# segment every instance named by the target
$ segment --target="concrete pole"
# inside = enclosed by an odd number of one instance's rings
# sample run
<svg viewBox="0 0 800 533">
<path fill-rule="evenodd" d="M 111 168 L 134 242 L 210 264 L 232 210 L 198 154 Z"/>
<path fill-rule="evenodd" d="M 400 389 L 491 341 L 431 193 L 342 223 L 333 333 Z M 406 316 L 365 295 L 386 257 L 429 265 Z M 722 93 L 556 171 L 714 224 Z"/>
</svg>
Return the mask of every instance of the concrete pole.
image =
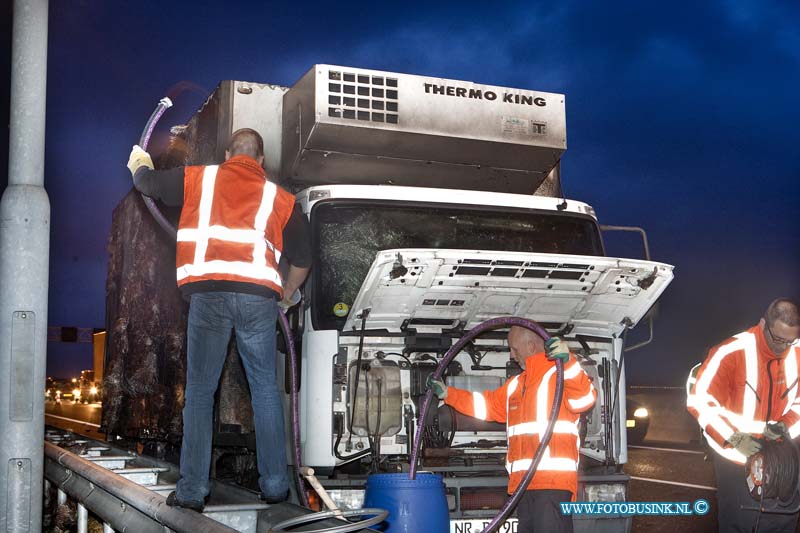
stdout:
<svg viewBox="0 0 800 533">
<path fill-rule="evenodd" d="M 13 10 L 10 130 L 8 184 L 0 202 L 0 531 L 19 532 L 40 531 L 42 527 L 44 404 L 48 303 L 50 204 L 44 188 L 44 160 L 48 9 L 48 0 L 15 0 Z"/>
</svg>

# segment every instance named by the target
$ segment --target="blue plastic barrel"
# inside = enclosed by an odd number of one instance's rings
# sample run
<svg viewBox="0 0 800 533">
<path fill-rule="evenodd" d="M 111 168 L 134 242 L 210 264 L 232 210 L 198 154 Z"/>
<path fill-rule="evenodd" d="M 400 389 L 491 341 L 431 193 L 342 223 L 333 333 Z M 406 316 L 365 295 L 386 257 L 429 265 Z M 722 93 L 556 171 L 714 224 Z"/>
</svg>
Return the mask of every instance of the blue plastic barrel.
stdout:
<svg viewBox="0 0 800 533">
<path fill-rule="evenodd" d="M 377 529 L 389 533 L 449 533 L 449 512 L 443 479 L 441 475 L 429 473 L 418 473 L 413 481 L 406 472 L 396 474 L 376 474 L 369 476 L 367 482 L 364 507 L 381 508 L 389 510 L 389 516 Z"/>
</svg>

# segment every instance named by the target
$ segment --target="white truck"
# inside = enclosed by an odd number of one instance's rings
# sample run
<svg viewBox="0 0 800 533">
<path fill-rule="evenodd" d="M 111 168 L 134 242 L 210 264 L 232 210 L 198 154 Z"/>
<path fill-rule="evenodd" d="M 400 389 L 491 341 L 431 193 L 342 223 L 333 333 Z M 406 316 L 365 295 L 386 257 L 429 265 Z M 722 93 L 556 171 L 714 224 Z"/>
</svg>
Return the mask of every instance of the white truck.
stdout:
<svg viewBox="0 0 800 533">
<path fill-rule="evenodd" d="M 469 329 L 490 317 L 517 316 L 535 320 L 553 335 L 565 337 L 598 390 L 598 402 L 582 419 L 579 501 L 620 501 L 627 500 L 625 384 L 623 361 L 624 334 L 641 320 L 672 280 L 672 265 L 605 256 L 601 229 L 592 206 L 561 196 L 559 164 L 567 143 L 564 95 L 331 65 L 315 65 L 292 88 L 238 81 L 223 81 L 197 114 L 175 133 L 186 143 L 185 163 L 219 162 L 231 132 L 246 126 L 264 135 L 267 172 L 293 192 L 311 222 L 314 256 L 313 271 L 303 290 L 302 304 L 289 312 L 301 354 L 301 431 L 303 463 L 314 468 L 336 502 L 345 507 L 361 506 L 366 476 L 373 471 L 407 471 L 413 435 L 422 430 L 425 446 L 420 469 L 445 475 L 453 532 L 479 532 L 506 500 L 505 426 L 479 421 L 440 406 L 423 421 L 417 417 L 427 378 L 448 348 Z M 520 370 L 510 359 L 504 331 L 495 331 L 471 342 L 448 369 L 446 381 L 454 386 L 477 391 L 495 388 Z M 248 413 L 227 392 L 239 378 L 223 377 L 217 431 L 249 433 Z M 626 530 L 631 524 L 626 517 L 574 517 L 576 530 Z M 513 519 L 500 531 L 515 531 Z"/>
</svg>

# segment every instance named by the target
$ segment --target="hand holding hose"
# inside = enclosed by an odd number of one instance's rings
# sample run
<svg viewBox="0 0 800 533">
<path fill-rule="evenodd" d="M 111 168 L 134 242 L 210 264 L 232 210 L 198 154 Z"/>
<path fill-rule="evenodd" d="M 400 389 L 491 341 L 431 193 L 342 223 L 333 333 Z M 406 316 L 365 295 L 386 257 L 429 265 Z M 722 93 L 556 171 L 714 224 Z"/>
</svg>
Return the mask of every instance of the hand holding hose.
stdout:
<svg viewBox="0 0 800 533">
<path fill-rule="evenodd" d="M 153 165 L 149 155 L 146 151 L 150 138 L 157 123 L 167 108 L 172 107 L 172 102 L 168 97 L 164 97 L 159 102 L 156 108 L 148 120 L 143 131 L 138 144 L 134 146 L 127 166 L 131 171 L 132 176 L 141 166 L 148 166 L 146 161 L 149 161 L 149 168 L 153 170 Z M 146 207 L 160 227 L 174 240 L 178 237 L 176 229 L 166 217 L 161 212 L 153 199 L 142 194 L 142 198 Z"/>
<path fill-rule="evenodd" d="M 778 422 L 773 424 L 767 424 L 763 433 L 764 436 L 767 440 L 774 441 L 785 436 L 787 431 L 786 424 L 782 422 Z"/>
<path fill-rule="evenodd" d="M 569 349 L 567 343 L 559 337 L 553 337 L 545 342 L 545 350 L 547 359 L 552 361 L 553 360 L 559 359 L 563 362 L 566 363 L 569 358 Z"/>
<path fill-rule="evenodd" d="M 299 303 L 302 297 L 299 290 L 295 290 L 293 293 L 289 294 L 285 293 L 284 298 L 278 302 L 278 306 L 284 313 Z"/>
<path fill-rule="evenodd" d="M 434 378 L 432 374 L 427 377 L 427 388 L 432 389 L 434 393 L 439 399 L 443 400 L 447 398 L 448 393 L 448 389 L 446 385 L 443 380 Z"/>
<path fill-rule="evenodd" d="M 154 166 L 150 155 L 138 145 L 134 145 L 129 156 L 129 160 L 127 164 L 127 167 L 133 176 L 139 168 L 146 167 L 153 171 Z"/>
<path fill-rule="evenodd" d="M 753 455 L 762 449 L 762 444 L 751 434 L 740 432 L 734 432 L 728 440 L 734 448 L 746 457 Z"/>
</svg>

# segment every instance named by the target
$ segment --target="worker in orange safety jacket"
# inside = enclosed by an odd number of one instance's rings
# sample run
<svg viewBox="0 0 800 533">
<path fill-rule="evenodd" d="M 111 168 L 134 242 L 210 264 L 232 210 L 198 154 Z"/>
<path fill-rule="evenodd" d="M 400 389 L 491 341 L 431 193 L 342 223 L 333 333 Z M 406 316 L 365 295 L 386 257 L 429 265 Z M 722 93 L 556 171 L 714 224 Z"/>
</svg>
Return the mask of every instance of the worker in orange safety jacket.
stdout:
<svg viewBox="0 0 800 533">
<path fill-rule="evenodd" d="M 506 423 L 508 443 L 506 466 L 509 473 L 508 494 L 513 493 L 530 467 L 536 450 L 548 424 L 556 384 L 555 359 L 564 361 L 564 391 L 561 406 L 551 439 L 538 466 L 537 471 L 521 500 L 517 509 L 519 521 L 518 532 L 572 532 L 572 517 L 561 515 L 559 502 L 574 501 L 577 490 L 577 474 L 579 455 L 579 414 L 591 408 L 596 401 L 597 393 L 589 378 L 575 358 L 570 353 L 565 341 L 558 338 L 550 339 L 546 344 L 538 334 L 525 328 L 513 326 L 508 335 L 508 343 L 512 358 L 524 369 L 522 373 L 506 381 L 500 388 L 479 393 L 446 386 L 442 380 L 429 379 L 429 385 L 438 397 L 460 412 L 479 419 Z"/>
<path fill-rule="evenodd" d="M 263 139 L 255 130 L 244 128 L 232 133 L 225 155 L 225 161 L 217 165 L 196 165 L 155 171 L 149 153 L 134 145 L 128 164 L 137 190 L 168 205 L 182 206 L 177 234 L 176 261 L 177 283 L 184 297 L 190 301 L 187 329 L 187 365 L 179 480 L 175 491 L 168 495 L 165 503 L 202 512 L 209 494 L 209 471 L 211 459 L 213 404 L 233 331 L 249 385 L 255 426 L 257 464 L 262 498 L 269 503 L 277 503 L 288 498 L 289 484 L 285 451 L 283 407 L 276 377 L 276 324 L 278 308 L 295 303 L 291 298 L 305 280 L 312 262 L 308 222 L 296 204 L 294 196 L 271 181 L 263 168 L 264 152 Z M 283 277 L 279 271 L 282 257 L 289 268 Z"/>
<path fill-rule="evenodd" d="M 800 385 L 799 381 L 800 353 L 797 343 L 800 332 L 800 314 L 796 303 L 785 297 L 772 302 L 758 324 L 732 337 L 712 348 L 704 362 L 690 376 L 687 386 L 687 409 L 697 418 L 709 445 L 713 450 L 716 479 L 720 531 L 752 531 L 757 522 L 759 531 L 795 531 L 798 514 L 768 514 L 741 508 L 758 506 L 747 485 L 745 464 L 748 458 L 762 449 L 764 440 L 776 440 L 787 435 L 793 439 L 800 436 Z"/>
</svg>

